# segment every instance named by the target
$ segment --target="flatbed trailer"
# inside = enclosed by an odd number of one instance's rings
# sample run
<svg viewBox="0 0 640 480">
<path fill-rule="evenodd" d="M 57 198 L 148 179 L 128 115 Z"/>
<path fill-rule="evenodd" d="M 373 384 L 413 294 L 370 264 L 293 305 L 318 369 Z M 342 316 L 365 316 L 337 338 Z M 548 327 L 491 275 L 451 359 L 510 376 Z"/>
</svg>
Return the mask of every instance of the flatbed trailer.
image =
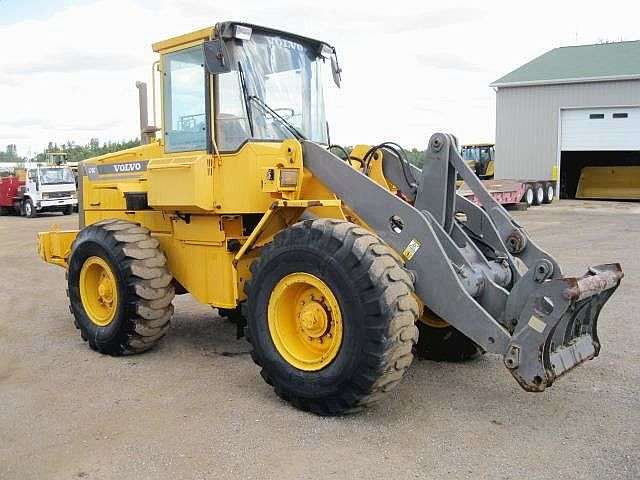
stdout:
<svg viewBox="0 0 640 480">
<path fill-rule="evenodd" d="M 492 179 L 487 180 L 481 180 L 484 186 L 495 200 L 502 205 L 507 205 L 524 204 L 527 206 L 533 206 L 547 204 L 551 203 L 556 195 L 556 182 L 552 180 L 518 180 L 504 179 L 500 180 Z M 464 182 L 459 189 L 457 193 L 477 204 L 480 205 L 480 201 L 476 197 L 472 191 Z"/>
</svg>

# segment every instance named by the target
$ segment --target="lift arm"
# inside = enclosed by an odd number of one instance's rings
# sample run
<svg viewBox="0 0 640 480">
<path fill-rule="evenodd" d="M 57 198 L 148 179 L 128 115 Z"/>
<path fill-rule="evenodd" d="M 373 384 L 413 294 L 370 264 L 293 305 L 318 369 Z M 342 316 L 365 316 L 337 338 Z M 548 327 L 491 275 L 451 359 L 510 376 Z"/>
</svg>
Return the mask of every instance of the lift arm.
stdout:
<svg viewBox="0 0 640 480">
<path fill-rule="evenodd" d="M 319 145 L 308 141 L 302 141 L 305 167 L 351 209 L 386 242 L 404 257 L 406 268 L 414 273 L 416 294 L 434 312 L 489 352 L 503 355 L 505 365 L 525 390 L 542 391 L 558 377 L 575 366 L 597 355 L 600 347 L 596 329 L 599 312 L 620 282 L 622 272 L 618 264 L 593 267 L 581 278 L 563 278 L 557 262 L 533 242 L 526 233 L 492 197 L 460 157 L 454 136 L 439 133 L 432 136 L 422 172 L 415 175 L 420 184 L 406 195 L 413 205 L 390 192 Z M 459 173 L 482 203 L 483 209 L 455 194 L 455 180 Z M 384 157 L 392 153 L 384 150 Z M 465 213 L 459 219 L 457 212 Z"/>
</svg>

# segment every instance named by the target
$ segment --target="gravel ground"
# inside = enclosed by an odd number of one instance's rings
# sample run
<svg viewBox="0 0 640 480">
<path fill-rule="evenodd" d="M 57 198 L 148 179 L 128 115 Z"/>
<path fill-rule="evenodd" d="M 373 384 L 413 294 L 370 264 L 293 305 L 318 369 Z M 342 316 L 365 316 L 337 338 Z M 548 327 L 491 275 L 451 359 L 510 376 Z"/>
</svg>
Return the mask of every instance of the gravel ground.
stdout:
<svg viewBox="0 0 640 480">
<path fill-rule="evenodd" d="M 489 355 L 463 365 L 416 361 L 401 384 L 383 403 L 363 413 L 343 418 L 322 418 L 299 412 L 279 400 L 258 374 L 247 353 L 247 343 L 235 340 L 235 327 L 186 296 L 176 298 L 176 312 L 169 335 L 153 352 L 135 357 L 113 358 L 92 353 L 74 328 L 65 297 L 64 270 L 43 263 L 36 255 L 35 233 L 57 223 L 63 228 L 73 228 L 78 218 L 53 215 L 32 219 L 0 216 L 0 410 L 0 479 L 212 478 L 281 479 L 351 478 L 366 479 L 408 478 L 483 479 L 640 479 L 640 334 L 638 293 L 640 273 L 640 204 L 564 201 L 514 214 L 538 242 L 557 257 L 566 274 L 582 274 L 588 264 L 621 261 L 627 277 L 600 317 L 602 356 L 569 374 L 543 394 L 524 393 L 495 356 Z"/>
</svg>

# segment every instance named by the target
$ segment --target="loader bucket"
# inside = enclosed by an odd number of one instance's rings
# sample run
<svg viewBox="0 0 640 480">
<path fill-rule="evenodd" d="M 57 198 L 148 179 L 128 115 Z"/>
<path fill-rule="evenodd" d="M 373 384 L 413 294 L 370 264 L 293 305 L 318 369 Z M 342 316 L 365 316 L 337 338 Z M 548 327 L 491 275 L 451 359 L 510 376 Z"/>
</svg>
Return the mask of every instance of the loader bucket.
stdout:
<svg viewBox="0 0 640 480">
<path fill-rule="evenodd" d="M 582 278 L 559 278 L 542 281 L 529 298 L 520 314 L 509 348 L 504 358 L 505 365 L 524 389 L 528 391 L 542 391 L 553 384 L 554 380 L 572 369 L 576 366 L 597 356 L 600 350 L 600 344 L 597 333 L 597 322 L 601 309 L 618 286 L 623 274 L 619 264 L 608 264 L 592 267 Z"/>
<path fill-rule="evenodd" d="M 589 166 L 582 169 L 575 197 L 579 199 L 609 199 L 636 200 L 640 199 L 640 166 Z"/>
</svg>

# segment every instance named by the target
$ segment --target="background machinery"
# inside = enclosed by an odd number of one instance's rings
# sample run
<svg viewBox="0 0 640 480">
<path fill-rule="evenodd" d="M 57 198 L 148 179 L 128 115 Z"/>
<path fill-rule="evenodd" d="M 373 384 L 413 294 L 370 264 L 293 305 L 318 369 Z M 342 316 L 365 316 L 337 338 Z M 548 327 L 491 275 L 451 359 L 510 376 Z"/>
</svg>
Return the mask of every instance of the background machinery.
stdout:
<svg viewBox="0 0 640 480">
<path fill-rule="evenodd" d="M 495 171 L 495 166 L 494 162 L 495 158 L 495 144 L 484 143 L 482 144 L 469 144 L 461 146 L 461 155 L 471 170 L 473 170 L 480 179 L 493 179 Z"/>
<path fill-rule="evenodd" d="M 495 145 L 491 143 L 482 143 L 478 144 L 468 144 L 461 147 L 460 154 L 470 168 L 482 180 L 485 187 L 499 204 L 510 205 L 523 202 L 528 206 L 535 206 L 552 203 L 557 193 L 556 187 L 557 181 L 555 169 L 552 175 L 555 179 L 547 180 L 524 180 L 504 179 L 494 180 L 495 172 Z M 459 193 L 478 204 L 478 200 L 470 189 L 463 187 Z"/>
<path fill-rule="evenodd" d="M 68 293 L 75 324 L 92 349 L 115 356 L 150 350 L 168 331 L 174 295 L 186 293 L 234 318 L 252 346 L 252 358 L 277 394 L 298 408 L 324 415 L 336 415 L 362 408 L 379 399 L 399 382 L 415 354 L 438 360 L 466 360 L 487 351 L 503 356 L 505 367 L 526 391 L 542 391 L 567 371 L 600 353 L 596 324 L 601 309 L 618 285 L 623 274 L 618 263 L 591 267 L 582 278 L 565 277 L 555 259 L 541 249 L 491 196 L 460 156 L 456 138 L 446 133 L 432 135 L 421 172 L 409 164 L 402 149 L 394 143 L 356 146 L 345 161 L 330 152 L 322 96 L 321 68 L 329 63 L 336 84 L 341 80 L 335 49 L 326 43 L 293 34 L 243 23 L 228 22 L 154 44 L 159 57 L 162 98 L 162 139 L 142 118 L 143 146 L 83 161 L 79 168 L 80 230 L 40 232 L 39 251 L 44 260 L 67 269 Z M 455 193 L 458 173 L 478 198 L 482 207 Z"/>
<path fill-rule="evenodd" d="M 67 165 L 49 165 L 41 163 L 28 163 L 22 168 L 16 168 L 0 177 L 0 206 L 3 213 L 16 213 L 31 218 L 35 217 L 42 212 L 61 212 L 66 215 L 72 214 L 78 203 L 75 176 L 73 172 Z"/>
</svg>

